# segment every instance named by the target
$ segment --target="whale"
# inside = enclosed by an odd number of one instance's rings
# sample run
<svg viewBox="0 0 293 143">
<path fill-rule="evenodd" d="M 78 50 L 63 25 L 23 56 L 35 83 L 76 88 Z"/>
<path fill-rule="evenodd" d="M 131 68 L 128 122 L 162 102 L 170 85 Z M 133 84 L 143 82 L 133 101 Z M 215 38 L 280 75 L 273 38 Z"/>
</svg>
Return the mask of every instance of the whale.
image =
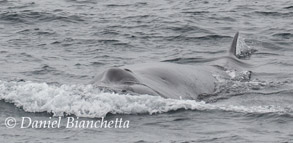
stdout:
<svg viewBox="0 0 293 143">
<path fill-rule="evenodd" d="M 92 82 L 92 84 L 99 88 L 117 93 L 140 95 L 160 96 L 164 98 L 181 99 L 185 99 L 198 100 L 207 95 L 211 95 L 215 93 L 216 83 L 217 78 L 213 75 L 220 75 L 227 76 L 226 69 L 232 69 L 239 70 L 247 64 L 242 62 L 236 57 L 236 51 L 239 32 L 237 32 L 234 37 L 231 45 L 227 55 L 216 59 L 216 64 L 210 65 L 188 65 L 175 63 L 161 62 L 155 62 L 127 65 L 119 67 L 113 67 L 109 68 L 102 72 L 97 75 Z"/>
</svg>

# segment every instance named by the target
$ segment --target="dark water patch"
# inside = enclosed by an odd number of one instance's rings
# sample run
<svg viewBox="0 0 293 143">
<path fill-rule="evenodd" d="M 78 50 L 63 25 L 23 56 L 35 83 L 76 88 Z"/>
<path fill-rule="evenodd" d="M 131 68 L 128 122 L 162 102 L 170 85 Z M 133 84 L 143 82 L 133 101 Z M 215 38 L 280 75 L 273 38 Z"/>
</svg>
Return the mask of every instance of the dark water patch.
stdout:
<svg viewBox="0 0 293 143">
<path fill-rule="evenodd" d="M 15 49 L 19 49 L 23 47 L 26 47 L 29 41 L 30 43 L 32 40 L 33 39 L 28 39 L 26 36 L 25 38 L 17 39 L 11 39 L 7 40 L 7 44 L 8 43 L 11 45 L 16 46 Z"/>
<path fill-rule="evenodd" d="M 225 142 L 234 141 L 236 140 L 240 142 L 253 142 L 250 140 L 246 139 L 240 135 L 236 135 L 232 134 L 231 135 L 222 137 L 219 137 L 208 139 L 204 141 L 201 142 Z M 210 132 L 210 134 L 214 133 L 216 134 L 225 133 L 223 132 Z"/>
<path fill-rule="evenodd" d="M 216 35 L 205 35 L 207 36 L 194 37 L 195 39 L 206 40 L 218 40 L 225 39 L 230 38 L 228 39 L 232 38 L 230 36 Z"/>
<path fill-rule="evenodd" d="M 90 55 L 88 56 L 96 55 L 102 53 L 102 51 L 105 49 L 98 47 L 100 46 L 93 46 L 95 47 L 90 47 L 83 50 L 84 51 L 79 51 L 78 54 L 85 55 Z"/>
<path fill-rule="evenodd" d="M 257 52 L 253 54 L 256 55 L 261 55 L 274 56 L 280 56 L 280 54 L 279 53 L 275 53 L 263 52 Z"/>
<path fill-rule="evenodd" d="M 266 16 L 279 17 L 283 17 L 281 18 L 286 17 L 292 17 L 293 16 L 293 12 L 288 12 L 284 13 L 278 12 L 271 12 L 259 11 L 254 12 L 258 15 L 262 16 Z"/>
<path fill-rule="evenodd" d="M 33 56 L 27 53 L 20 53 L 20 56 L 30 58 L 34 57 Z"/>
<path fill-rule="evenodd" d="M 265 120 L 270 123 L 287 124 L 293 121 L 293 114 L 291 113 L 267 113 L 257 114 L 251 113 L 247 113 L 242 116 L 248 117 L 252 120 Z"/>
<path fill-rule="evenodd" d="M 113 29 L 103 29 L 102 31 L 96 32 L 92 35 L 96 36 L 107 35 L 114 36 L 112 35 L 116 36 L 120 34 L 120 32 Z"/>
<path fill-rule="evenodd" d="M 9 1 L 7 0 L 0 0 L 0 2 L 1 4 L 6 3 Z"/>
<path fill-rule="evenodd" d="M 129 48 L 132 47 L 134 47 L 128 43 L 124 42 L 116 42 L 112 44 L 114 45 L 121 46 L 125 46 Z"/>
<path fill-rule="evenodd" d="M 108 4 L 105 6 L 112 8 L 126 7 L 128 7 L 132 5 L 130 4 Z"/>
<path fill-rule="evenodd" d="M 48 32 L 44 31 L 40 31 L 35 34 L 40 35 L 46 35 L 47 36 L 56 34 L 53 32 Z"/>
<path fill-rule="evenodd" d="M 177 33 L 179 32 L 180 33 L 185 33 L 189 32 L 196 33 L 200 33 L 211 34 L 211 32 L 205 29 L 199 28 L 201 27 L 195 26 L 186 25 L 184 26 L 174 26 L 166 27 L 166 30 L 171 30 Z"/>
<path fill-rule="evenodd" d="M 97 1 L 95 0 L 66 0 L 64 1 L 69 2 L 81 4 L 97 4 Z"/>
<path fill-rule="evenodd" d="M 20 58 L 21 60 L 22 61 L 29 61 L 36 62 L 40 62 L 41 60 L 28 53 L 21 52 L 23 53 L 19 53 L 9 54 L 4 57 L 13 59 Z"/>
<path fill-rule="evenodd" d="M 82 64 L 78 63 L 76 63 L 75 66 L 82 66 Z"/>
<path fill-rule="evenodd" d="M 128 30 L 141 28 L 145 28 L 150 27 L 150 25 L 144 24 L 140 24 L 128 25 L 124 25 L 120 24 L 118 25 L 108 26 L 108 28 L 114 29 L 118 28 L 116 29 L 124 29 Z"/>
<path fill-rule="evenodd" d="M 53 114 L 52 113 L 44 112 L 36 112 L 38 113 L 26 112 L 23 108 L 23 107 L 17 104 L 12 102 L 13 101 L 1 99 L 0 102 L 0 106 L 2 113 L 6 113 L 4 115 L 16 117 L 23 117 L 23 115 L 27 116 L 36 117 L 52 117 Z"/>
<path fill-rule="evenodd" d="M 255 10 L 254 5 L 252 4 L 246 4 L 244 5 L 239 5 L 231 10 L 230 12 L 245 11 L 251 11 Z"/>
<path fill-rule="evenodd" d="M 262 46 L 265 48 L 272 50 L 278 51 L 279 50 L 283 50 L 286 48 L 279 46 L 275 45 L 277 44 L 266 42 L 262 42 Z"/>
<path fill-rule="evenodd" d="M 81 45 L 87 45 L 87 47 L 95 46 L 99 43 L 101 42 L 97 39 L 86 39 L 70 38 L 65 38 L 62 40 L 57 40 L 50 43 L 50 44 L 55 45 L 60 45 L 64 47 L 74 46 Z M 70 50 L 69 48 L 68 50 Z"/>
<path fill-rule="evenodd" d="M 64 10 L 60 9 L 57 9 L 53 10 L 53 12 L 62 12 Z"/>
<path fill-rule="evenodd" d="M 20 31 L 16 32 L 18 33 L 22 33 L 20 34 L 24 33 L 27 33 L 31 31 L 30 29 L 25 29 Z M 38 30 L 38 29 L 37 28 L 37 30 Z"/>
<path fill-rule="evenodd" d="M 136 7 L 140 7 L 148 5 L 148 3 L 146 2 L 138 2 L 133 5 Z"/>
<path fill-rule="evenodd" d="M 61 42 L 59 41 L 54 41 L 49 44 L 51 44 L 55 45 L 56 44 L 61 44 Z"/>
<path fill-rule="evenodd" d="M 175 59 L 171 59 L 162 61 L 160 62 L 168 62 L 181 64 L 194 63 L 200 63 L 207 62 L 211 61 L 203 58 L 173 58 Z"/>
<path fill-rule="evenodd" d="M 206 14 L 210 12 L 208 11 L 185 11 L 181 13 L 196 15 Z"/>
<path fill-rule="evenodd" d="M 159 39 L 161 42 L 161 38 L 162 39 L 169 41 L 173 41 L 188 42 L 197 42 L 202 41 L 200 42 L 207 41 L 219 41 L 228 39 L 232 39 L 231 38 L 230 36 L 212 35 L 200 36 L 187 36 L 187 34 L 179 34 L 181 35 L 173 36 L 154 36 L 156 35 L 152 36 L 151 35 L 149 36 L 143 36 L 140 38 L 151 39 Z"/>
<path fill-rule="evenodd" d="M 280 89 L 283 87 L 289 84 L 284 82 L 286 81 L 278 82 L 260 81 L 256 80 L 250 81 L 252 80 L 245 80 L 237 78 L 235 79 L 226 79 L 226 82 L 216 83 L 216 89 L 214 94 L 200 96 L 201 99 L 209 103 L 212 103 L 220 101 L 232 99 L 230 98 L 234 97 L 238 97 L 249 96 L 257 98 L 258 97 L 269 96 L 280 95 L 284 95 L 290 93 L 291 95 L 292 91 L 291 90 L 285 89 Z M 293 114 L 292 110 L 293 111 L 291 107 L 289 107 L 287 112 L 285 109 L 281 109 L 278 111 L 274 112 L 274 114 L 286 114 L 288 113 Z M 268 109 L 270 108 L 274 109 L 274 107 L 267 106 L 266 108 Z M 261 73 L 262 77 L 263 75 L 268 73 Z M 267 74 L 270 75 L 270 73 Z M 267 112 L 264 113 L 267 114 Z"/>
<path fill-rule="evenodd" d="M 14 22 L 18 23 L 22 23 L 26 22 L 24 19 L 20 18 L 19 14 L 15 13 L 7 12 L 3 13 L 1 13 L 0 16 L 0 20 L 3 21 L 13 22 L 14 24 Z"/>
<path fill-rule="evenodd" d="M 1 50 L 0 52 L 1 54 L 5 54 L 9 52 L 7 51 Z"/>
<path fill-rule="evenodd" d="M 109 55 L 97 55 L 99 56 L 95 56 L 94 59 L 103 59 L 106 58 L 104 59 L 111 58 L 111 56 Z"/>
<path fill-rule="evenodd" d="M 290 61 L 286 62 L 278 62 L 275 64 L 286 66 L 293 66 L 293 63 L 290 63 Z"/>
<path fill-rule="evenodd" d="M 51 66 L 44 64 L 46 65 L 42 65 L 40 69 L 37 69 L 33 71 L 32 72 L 33 75 L 42 75 L 54 72 L 58 71 L 54 68 L 53 67 L 49 67 Z"/>
<path fill-rule="evenodd" d="M 56 14 L 45 12 L 39 12 L 28 10 L 23 10 L 25 11 L 15 12 L 4 12 L 0 14 L 0 20 L 15 24 L 19 23 L 34 24 L 38 23 L 39 22 L 43 23 L 44 22 L 59 21 L 76 23 L 85 21 L 81 16 L 75 15 L 69 15 L 65 13 Z"/>
<path fill-rule="evenodd" d="M 101 62 L 91 62 L 91 66 L 98 67 L 99 67 L 106 64 L 103 63 Z"/>
<path fill-rule="evenodd" d="M 14 10 L 19 9 L 23 9 L 32 7 L 36 6 L 36 3 L 34 2 L 29 2 L 31 3 L 26 3 L 18 5 L 14 5 L 7 8 L 7 9 Z"/>
<path fill-rule="evenodd" d="M 221 59 L 221 57 L 219 58 L 213 58 L 199 57 L 193 58 L 195 57 L 189 58 L 183 58 L 179 57 L 181 58 L 174 58 L 161 61 L 162 62 L 170 62 L 182 64 L 198 63 L 202 63 L 213 62 L 213 61 Z M 200 53 L 215 55 L 216 54 L 225 53 L 228 51 L 224 50 L 219 50 L 217 51 L 194 51 L 193 50 L 192 55 L 201 55 Z M 224 56 L 223 58 L 225 58 Z"/>
<path fill-rule="evenodd" d="M 223 53 L 227 53 L 227 51 L 225 50 L 217 50 L 215 51 L 194 51 L 192 52 L 196 54 L 199 53 L 212 54 L 213 55 Z M 208 60 L 208 59 L 207 58 L 207 60 Z"/>
<path fill-rule="evenodd" d="M 178 122 L 178 121 L 182 121 L 182 122 L 187 120 L 191 120 L 191 119 L 187 117 L 183 117 L 181 118 L 177 118 L 173 119 L 173 121 Z"/>
<path fill-rule="evenodd" d="M 287 40 L 286 38 L 286 42 L 283 38 L 282 40 L 276 41 L 275 43 L 280 46 L 283 47 L 288 51 L 292 51 L 293 50 L 291 45 L 293 45 L 293 40 L 289 40 L 291 39 Z"/>
<path fill-rule="evenodd" d="M 65 16 L 59 16 L 54 20 L 59 20 L 67 22 L 71 22 L 74 23 L 83 22 L 86 20 L 84 19 L 80 16 L 76 15 L 72 15 L 68 16 L 67 17 Z"/>
<path fill-rule="evenodd" d="M 50 29 L 42 30 L 38 28 L 33 28 L 35 29 L 28 29 L 22 30 L 16 33 L 27 35 L 29 36 L 34 35 L 43 36 L 47 36 L 56 35 L 56 32 Z"/>
<path fill-rule="evenodd" d="M 293 38 L 293 34 L 291 33 L 276 33 L 278 34 L 274 34 L 271 36 L 277 37 L 283 39 L 289 39 Z"/>
<path fill-rule="evenodd" d="M 284 9 L 293 9 L 293 6 L 286 6 L 288 7 L 284 7 Z"/>
<path fill-rule="evenodd" d="M 6 101 L 2 99 L 0 101 L 1 112 L 5 114 L 3 115 L 15 114 L 19 114 L 19 112 L 25 112 L 21 109 L 16 107 L 11 101 L 7 100 Z"/>
<path fill-rule="evenodd" d="M 119 40 L 111 39 L 102 39 L 97 41 L 104 44 L 110 44 L 119 43 L 120 41 Z"/>
<path fill-rule="evenodd" d="M 55 44 L 60 44 L 64 47 L 66 47 L 70 46 L 74 44 L 74 42 L 76 42 L 74 39 L 70 38 L 66 38 L 61 41 L 56 41 L 52 43 Z"/>
<path fill-rule="evenodd" d="M 77 44 L 81 44 L 92 45 L 99 43 L 99 40 L 98 39 L 94 39 L 88 38 L 90 39 L 75 39 L 73 40 L 78 41 Z"/>
<path fill-rule="evenodd" d="M 144 140 L 137 140 L 139 141 L 134 141 L 134 143 L 152 143 L 152 142 Z"/>
<path fill-rule="evenodd" d="M 124 18 L 127 19 L 132 19 L 136 20 L 140 19 L 144 19 L 152 17 L 156 17 L 157 16 L 146 14 L 142 14 L 144 15 L 138 15 L 128 16 Z"/>
<path fill-rule="evenodd" d="M 225 17 L 219 16 L 215 17 L 214 15 L 213 17 L 209 17 L 209 19 L 222 21 L 226 22 L 230 21 L 228 22 L 236 22 L 236 19 L 235 19 L 231 17 L 227 17 L 223 16 Z"/>
<path fill-rule="evenodd" d="M 48 60 L 49 61 L 56 60 L 60 60 L 61 58 L 57 56 L 45 56 L 47 57 L 42 57 L 43 60 Z"/>
</svg>

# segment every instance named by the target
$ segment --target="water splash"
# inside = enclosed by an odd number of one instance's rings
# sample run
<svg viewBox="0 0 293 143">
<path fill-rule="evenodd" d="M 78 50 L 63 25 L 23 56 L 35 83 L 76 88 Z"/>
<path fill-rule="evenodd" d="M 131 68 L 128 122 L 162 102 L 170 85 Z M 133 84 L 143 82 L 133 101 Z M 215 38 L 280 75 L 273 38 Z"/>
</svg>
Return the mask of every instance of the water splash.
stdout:
<svg viewBox="0 0 293 143">
<path fill-rule="evenodd" d="M 165 113 L 171 111 L 182 109 L 189 110 L 218 110 L 251 113 L 282 113 L 288 111 L 287 107 L 285 108 L 277 106 L 242 106 L 214 104 L 210 104 L 203 101 L 188 100 L 166 99 L 158 96 L 142 95 L 137 96 L 135 95 L 124 95 L 102 91 L 102 90 L 95 88 L 91 85 L 52 85 L 45 83 L 39 83 L 28 81 L 24 82 L 6 81 L 0 81 L 0 100 L 11 103 L 27 112 L 44 112 L 53 113 L 54 116 L 75 115 L 81 117 L 104 117 L 108 114 L 150 114 Z"/>
<path fill-rule="evenodd" d="M 246 44 L 245 39 L 246 38 L 239 37 L 237 43 L 236 56 L 240 59 L 245 59 L 249 58 L 252 54 L 256 52 L 257 50 L 250 46 Z"/>
</svg>

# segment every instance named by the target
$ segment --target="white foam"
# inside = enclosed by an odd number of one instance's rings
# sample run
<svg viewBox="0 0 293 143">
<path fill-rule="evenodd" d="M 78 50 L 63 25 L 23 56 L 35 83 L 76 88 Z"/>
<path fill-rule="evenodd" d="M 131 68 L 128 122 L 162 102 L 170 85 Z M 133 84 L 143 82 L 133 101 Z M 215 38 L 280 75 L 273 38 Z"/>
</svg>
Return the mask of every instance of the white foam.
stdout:
<svg viewBox="0 0 293 143">
<path fill-rule="evenodd" d="M 110 93 L 104 92 L 90 85 L 49 85 L 46 83 L 39 83 L 27 81 L 28 82 L 14 82 L 0 81 L 0 99 L 12 103 L 28 112 L 48 112 L 52 113 L 56 116 L 61 116 L 71 114 L 82 117 L 104 117 L 107 113 L 118 114 L 136 114 L 149 113 L 147 114 L 163 113 L 180 109 L 195 110 L 219 110 L 240 112 L 257 113 L 284 112 L 286 110 L 280 107 L 268 106 L 240 106 L 230 105 L 210 104 L 203 102 L 199 102 L 192 100 L 186 100 L 166 99 L 157 96 L 143 95 L 136 96 L 132 95 L 121 95 L 114 93 Z"/>
<path fill-rule="evenodd" d="M 240 34 L 240 38 L 239 36 L 237 43 L 236 54 L 238 58 L 247 58 L 251 56 L 251 55 L 257 50 L 247 44 L 245 41 L 245 38 L 242 38 Z"/>
</svg>

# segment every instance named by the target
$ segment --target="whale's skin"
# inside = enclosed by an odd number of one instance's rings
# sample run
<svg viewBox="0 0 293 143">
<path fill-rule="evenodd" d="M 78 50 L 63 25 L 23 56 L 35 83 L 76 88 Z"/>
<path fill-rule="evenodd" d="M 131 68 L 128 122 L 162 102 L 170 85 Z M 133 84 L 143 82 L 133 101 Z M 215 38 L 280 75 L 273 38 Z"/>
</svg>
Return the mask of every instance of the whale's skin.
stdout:
<svg viewBox="0 0 293 143">
<path fill-rule="evenodd" d="M 122 92 L 144 94 L 154 95 L 161 96 L 165 98 L 182 99 L 197 99 L 198 95 L 205 94 L 213 94 L 215 87 L 215 79 L 213 74 L 221 74 L 223 72 L 214 67 L 198 67 L 190 65 L 184 65 L 168 63 L 157 63 L 148 63 L 136 65 L 127 66 L 116 68 L 111 68 L 107 70 L 98 76 L 96 80 L 95 84 L 104 87 L 108 87 L 115 91 Z"/>
<path fill-rule="evenodd" d="M 217 65 L 215 66 L 206 65 L 208 66 L 203 66 L 187 65 L 171 63 L 161 62 L 146 63 L 140 64 L 128 65 L 120 67 L 116 67 L 110 68 L 99 74 L 96 77 L 93 82 L 94 85 L 99 87 L 106 88 L 112 91 L 133 94 L 139 94 L 137 95 L 146 94 L 156 96 L 160 96 L 165 98 L 180 99 L 190 99 L 197 100 L 200 95 L 211 94 L 215 93 L 215 83 L 216 79 L 213 75 L 224 75 L 226 74 L 224 66 L 231 68 L 232 67 L 228 65 L 242 65 L 235 57 L 235 56 L 238 35 L 238 31 L 233 40 L 232 45 L 229 51 L 230 55 L 226 57 L 219 59 L 225 61 L 223 68 Z"/>
</svg>

